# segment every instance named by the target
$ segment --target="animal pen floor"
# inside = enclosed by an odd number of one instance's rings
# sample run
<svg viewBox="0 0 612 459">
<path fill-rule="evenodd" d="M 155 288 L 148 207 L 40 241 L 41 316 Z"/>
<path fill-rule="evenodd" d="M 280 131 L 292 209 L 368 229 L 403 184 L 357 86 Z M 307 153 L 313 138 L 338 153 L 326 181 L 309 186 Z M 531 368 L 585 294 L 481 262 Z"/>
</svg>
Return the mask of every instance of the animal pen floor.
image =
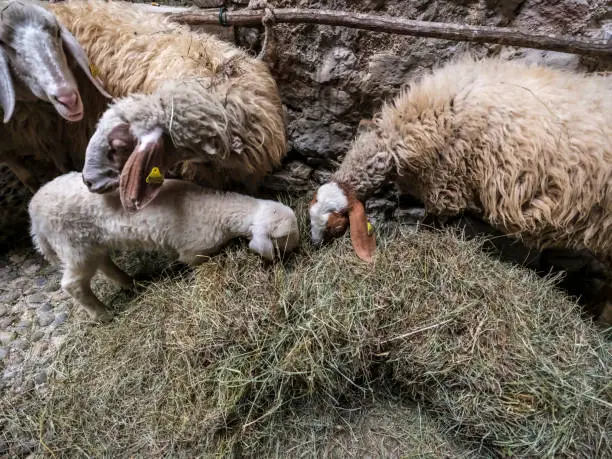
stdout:
<svg viewBox="0 0 612 459">
<path fill-rule="evenodd" d="M 119 313 L 111 324 L 92 326 L 59 288 L 59 273 L 26 246 L 14 249 L 0 258 L 0 355 L 1 359 L 0 448 L 1 456 L 185 457 L 202 456 L 303 457 L 472 457 L 529 456 L 612 457 L 611 339 L 581 317 L 575 305 L 554 288 L 554 281 L 539 278 L 529 271 L 503 264 L 483 254 L 477 242 L 467 242 L 450 233 L 402 227 L 379 230 L 379 253 L 373 269 L 364 265 L 353 255 L 347 236 L 318 251 L 309 246 L 306 203 L 295 201 L 303 231 L 303 248 L 282 263 L 267 264 L 238 242 L 195 270 L 161 272 L 164 258 L 122 253 L 118 263 L 130 271 L 158 273 L 158 280 L 144 284 L 138 295 L 122 293 L 99 278 L 94 290 Z"/>
</svg>

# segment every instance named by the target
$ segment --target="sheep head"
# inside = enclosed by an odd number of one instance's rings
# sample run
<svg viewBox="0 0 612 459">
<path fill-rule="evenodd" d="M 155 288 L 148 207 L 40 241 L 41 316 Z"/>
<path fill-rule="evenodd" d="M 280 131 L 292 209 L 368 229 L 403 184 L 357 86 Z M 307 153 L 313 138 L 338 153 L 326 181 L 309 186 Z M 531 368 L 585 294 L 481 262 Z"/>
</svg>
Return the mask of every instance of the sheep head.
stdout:
<svg viewBox="0 0 612 459">
<path fill-rule="evenodd" d="M 342 236 L 348 227 L 350 230 L 351 242 L 356 253 L 363 261 L 372 262 L 376 246 L 375 234 L 370 229 L 363 203 L 358 200 L 354 192 L 347 186 L 335 182 L 331 182 L 320 186 L 309 205 L 309 211 L 311 223 L 311 235 L 314 245 L 320 245 L 326 241 Z"/>
<path fill-rule="evenodd" d="M 101 118 L 95 132 L 92 136 L 87 147 L 82 175 L 85 184 L 91 192 L 103 194 L 119 188 L 123 208 L 129 212 L 134 212 L 143 208 L 157 196 L 169 167 L 175 162 L 173 158 L 174 149 L 161 127 L 138 128 L 124 120 L 121 114 L 111 108 Z"/>
<path fill-rule="evenodd" d="M 76 122 L 83 118 L 83 105 L 78 87 L 73 73 L 69 68 L 65 51 L 74 59 L 98 90 L 106 97 L 110 98 L 99 80 L 92 75 L 88 59 L 83 49 L 76 39 L 64 26 L 60 24 L 54 15 L 37 3 L 24 0 L 0 1 L 0 105 L 3 111 L 3 122 L 7 123 L 12 117 L 16 100 L 27 100 L 38 99 L 52 103 L 58 114 L 68 121 Z"/>
</svg>

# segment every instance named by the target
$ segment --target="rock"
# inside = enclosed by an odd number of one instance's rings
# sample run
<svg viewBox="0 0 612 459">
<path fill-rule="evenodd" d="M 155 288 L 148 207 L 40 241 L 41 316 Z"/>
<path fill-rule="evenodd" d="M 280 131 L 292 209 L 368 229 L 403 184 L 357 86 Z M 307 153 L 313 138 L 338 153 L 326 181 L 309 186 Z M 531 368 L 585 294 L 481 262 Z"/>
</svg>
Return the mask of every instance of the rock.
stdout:
<svg viewBox="0 0 612 459">
<path fill-rule="evenodd" d="M 270 190 L 279 191 L 283 191 L 287 190 L 296 191 L 304 190 L 309 188 L 308 180 L 312 172 L 312 168 L 298 161 L 292 161 L 286 165 L 279 171 L 266 177 L 264 183 L 264 187 Z"/>
<path fill-rule="evenodd" d="M 0 348 L 0 360 L 4 360 L 8 353 L 6 349 L 4 348 Z"/>
<path fill-rule="evenodd" d="M 26 302 L 29 304 L 35 304 L 37 305 L 46 301 L 46 299 L 47 299 L 45 295 L 41 293 L 35 293 L 30 295 L 26 298 Z"/>
<path fill-rule="evenodd" d="M 53 308 L 50 302 L 46 301 L 39 307 L 39 310 L 44 312 L 51 311 Z"/>
<path fill-rule="evenodd" d="M 394 213 L 394 217 L 400 220 L 402 220 L 408 223 L 415 223 L 423 219 L 425 215 L 425 208 L 409 208 L 405 209 L 397 208 Z"/>
<path fill-rule="evenodd" d="M 16 321 L 16 317 L 14 316 L 7 316 L 9 317 L 4 317 L 1 319 L 0 320 L 0 330 L 6 330 L 12 323 Z"/>
<path fill-rule="evenodd" d="M 44 334 L 42 331 L 38 330 L 31 334 L 30 339 L 34 342 L 36 342 L 40 340 L 44 335 Z"/>
<path fill-rule="evenodd" d="M 610 43 L 611 40 L 612 42 L 612 21 L 608 22 L 607 22 L 602 26 L 601 31 L 601 36 L 604 41 L 608 43 Z"/>
<path fill-rule="evenodd" d="M 35 383 L 38 384 L 44 384 L 47 380 L 47 373 L 44 369 L 43 371 L 39 372 L 34 378 Z"/>
<path fill-rule="evenodd" d="M 60 281 L 56 279 L 50 279 L 45 285 L 43 289 L 46 292 L 54 292 L 58 291 L 61 287 L 60 285 Z"/>
<path fill-rule="evenodd" d="M 55 317 L 53 313 L 47 312 L 40 312 L 38 316 L 38 323 L 41 327 L 45 327 L 51 324 L 55 319 Z"/>
<path fill-rule="evenodd" d="M 319 185 L 321 185 L 330 181 L 333 174 L 333 172 L 326 170 L 315 170 L 312 175 L 312 179 Z"/>
<path fill-rule="evenodd" d="M 15 339 L 11 344 L 11 347 L 15 349 L 24 350 L 30 347 L 29 343 L 26 339 L 22 338 L 17 338 L 19 339 Z"/>
<path fill-rule="evenodd" d="M 12 263 L 16 265 L 20 265 L 25 261 L 26 257 L 26 255 L 20 254 L 14 254 L 9 257 L 9 258 L 11 262 Z"/>
<path fill-rule="evenodd" d="M 30 329 L 32 322 L 29 320 L 22 320 L 17 324 L 16 323 L 15 327 L 18 331 L 21 335 L 22 334 Z"/>
<path fill-rule="evenodd" d="M 376 199 L 371 199 L 366 202 L 366 210 L 369 214 L 370 212 L 375 213 L 385 212 L 395 207 L 397 205 L 393 201 L 383 198 Z"/>
<path fill-rule="evenodd" d="M 3 304 L 1 305 L 0 306 L 0 317 L 4 317 L 8 312 L 9 310 L 7 306 Z"/>
<path fill-rule="evenodd" d="M 4 344 L 7 344 L 11 342 L 16 338 L 16 334 L 14 332 L 4 331 L 0 331 L 0 342 Z"/>
<path fill-rule="evenodd" d="M 356 63 L 356 56 L 351 50 L 345 47 L 334 47 L 327 52 L 319 69 L 313 77 L 313 80 L 319 83 L 326 83 L 332 80 L 341 78 L 346 79 L 353 70 Z"/>
<path fill-rule="evenodd" d="M 31 351 L 33 355 L 34 356 L 38 358 L 42 356 L 48 348 L 48 343 L 45 341 L 40 341 L 36 343 L 35 343 Z"/>
<path fill-rule="evenodd" d="M 37 287 L 41 287 L 45 285 L 47 282 L 47 280 L 43 278 L 37 278 L 34 282 Z"/>
<path fill-rule="evenodd" d="M 10 292 L 3 294 L 5 295 L 0 296 L 0 301 L 5 304 L 8 303 L 13 303 L 19 299 L 21 295 L 21 293 L 16 291 L 12 291 Z"/>
<path fill-rule="evenodd" d="M 336 88 L 330 87 L 323 90 L 320 95 L 320 100 L 322 104 L 327 110 L 335 115 L 342 115 L 350 110 L 354 103 L 352 96 L 346 92 Z"/>
<path fill-rule="evenodd" d="M 34 275 L 36 273 L 40 270 L 40 265 L 36 264 L 31 264 L 23 269 L 24 274 L 30 276 Z"/>
<path fill-rule="evenodd" d="M 419 64 L 416 57 L 412 56 L 402 56 L 390 53 L 378 53 L 371 56 L 368 63 L 368 73 L 366 79 L 370 85 L 374 85 L 382 87 L 399 87 L 405 84 L 409 79 L 410 74 Z"/>
<path fill-rule="evenodd" d="M 60 325 L 64 323 L 67 319 L 69 315 L 68 312 L 61 312 L 57 314 L 55 318 L 55 323 L 56 325 Z"/>
</svg>

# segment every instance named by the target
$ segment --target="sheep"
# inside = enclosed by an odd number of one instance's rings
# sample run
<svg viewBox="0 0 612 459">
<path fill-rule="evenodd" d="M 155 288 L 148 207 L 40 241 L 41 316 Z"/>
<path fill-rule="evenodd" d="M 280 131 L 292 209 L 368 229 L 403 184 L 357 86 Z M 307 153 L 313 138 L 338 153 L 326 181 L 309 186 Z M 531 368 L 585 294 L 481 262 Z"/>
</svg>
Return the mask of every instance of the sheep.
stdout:
<svg viewBox="0 0 612 459">
<path fill-rule="evenodd" d="M 284 113 L 276 84 L 266 64 L 262 61 L 251 57 L 244 51 L 211 35 L 196 32 L 161 15 L 148 13 L 132 3 L 92 0 L 54 3 L 48 6 L 65 26 L 78 38 L 111 94 L 117 97 L 101 118 L 86 150 L 82 177 L 92 192 L 105 193 L 116 189 L 126 159 L 135 154 L 144 164 L 156 156 L 156 166 L 162 175 L 175 171 L 183 177 L 214 188 L 255 190 L 262 178 L 280 164 L 287 151 Z M 132 210 L 139 210 L 153 200 L 158 186 L 145 184 L 146 174 L 135 174 L 126 180 L 122 202 Z M 131 190 L 137 194 L 128 197 L 125 190 Z"/>
<path fill-rule="evenodd" d="M 0 104 L 3 122 L 0 126 L 0 163 L 7 165 L 19 180 L 33 193 L 49 175 L 68 171 L 76 167 L 82 167 L 85 149 L 98 117 L 102 114 L 110 97 L 101 82 L 92 74 L 88 58 L 76 39 L 49 11 L 37 3 L 24 0 L 0 0 Z M 32 169 L 33 159 L 40 166 L 38 171 Z M 83 100 L 87 100 L 87 107 L 83 107 Z"/>
<path fill-rule="evenodd" d="M 434 70 L 383 107 L 370 128 L 358 136 L 330 181 L 317 190 L 310 205 L 311 235 L 315 245 L 342 234 L 349 225 L 355 251 L 363 260 L 371 262 L 375 249 L 375 235 L 368 231 L 362 201 L 389 180 L 395 180 L 401 191 L 421 198 L 429 214 L 448 217 L 466 213 L 480 217 L 494 228 L 521 240 L 530 247 L 587 250 L 610 268 L 612 264 L 612 80 L 609 75 L 576 73 L 500 59 L 475 60 L 467 56 Z"/>
<path fill-rule="evenodd" d="M 114 264 L 109 255 L 110 250 L 131 249 L 161 251 L 191 266 L 199 265 L 208 255 L 216 254 L 229 240 L 239 237 L 250 238 L 249 248 L 266 259 L 273 260 L 276 254 L 288 253 L 299 245 L 299 231 L 296 216 L 290 208 L 276 201 L 258 199 L 240 194 L 204 188 L 188 181 L 167 179 L 160 188 L 157 199 L 148 207 L 146 212 L 130 213 L 122 208 L 118 191 L 101 194 L 89 192 L 79 172 L 70 172 L 56 178 L 42 186 L 30 201 L 28 209 L 31 222 L 30 234 L 36 248 L 50 263 L 63 266 L 61 285 L 87 312 L 93 319 L 105 322 L 111 320 L 112 314 L 91 290 L 90 281 L 98 270 L 121 287 L 130 289 L 133 284 L 131 277 Z"/>
</svg>

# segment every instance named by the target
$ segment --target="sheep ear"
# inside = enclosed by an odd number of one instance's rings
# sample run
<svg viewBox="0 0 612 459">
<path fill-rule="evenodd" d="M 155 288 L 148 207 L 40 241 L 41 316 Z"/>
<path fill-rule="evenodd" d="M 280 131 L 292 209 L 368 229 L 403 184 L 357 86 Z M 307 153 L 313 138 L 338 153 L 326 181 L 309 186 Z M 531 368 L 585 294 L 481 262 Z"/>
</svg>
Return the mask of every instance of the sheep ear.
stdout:
<svg viewBox="0 0 612 459">
<path fill-rule="evenodd" d="M 84 50 L 72 33 L 64 26 L 60 24 L 61 32 L 61 38 L 66 49 L 85 73 L 90 80 L 102 95 L 109 99 L 113 98 L 105 89 L 100 79 L 92 74 L 92 69 L 88 58 Z"/>
<path fill-rule="evenodd" d="M 162 188 L 164 174 L 166 173 L 164 136 L 160 134 L 154 138 L 148 138 L 146 142 L 140 141 L 134 151 L 128 159 L 123 168 L 120 179 L 120 196 L 122 205 L 127 212 L 133 213 L 142 209 L 154 200 Z"/>
<path fill-rule="evenodd" d="M 15 91 L 7 57 L 4 51 L 0 48 L 0 106 L 3 111 L 3 123 L 7 123 L 9 121 L 13 114 L 15 106 Z"/>
<path fill-rule="evenodd" d="M 349 200 L 349 222 L 351 241 L 356 254 L 363 260 L 369 263 L 372 262 L 376 246 L 376 241 L 375 234 L 369 231 L 369 225 L 363 204 L 353 196 Z"/>
</svg>

